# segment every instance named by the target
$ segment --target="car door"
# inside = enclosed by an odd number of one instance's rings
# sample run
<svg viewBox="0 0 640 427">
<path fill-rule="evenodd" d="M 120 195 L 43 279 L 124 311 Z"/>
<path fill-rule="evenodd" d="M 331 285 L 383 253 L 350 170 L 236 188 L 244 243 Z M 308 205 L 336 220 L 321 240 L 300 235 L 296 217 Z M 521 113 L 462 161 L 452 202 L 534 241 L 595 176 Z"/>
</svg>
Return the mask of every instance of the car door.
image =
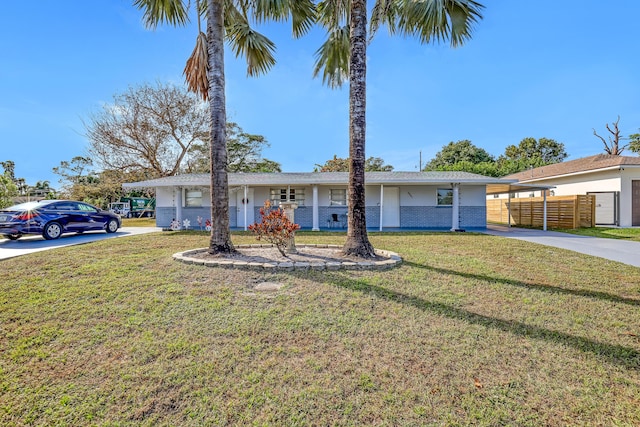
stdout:
<svg viewBox="0 0 640 427">
<path fill-rule="evenodd" d="M 47 215 L 47 222 L 52 221 L 58 222 L 63 227 L 64 231 L 77 231 L 79 226 L 78 225 L 79 219 L 77 215 L 77 205 L 72 202 L 66 201 L 61 201 L 46 207 L 45 212 Z"/>
<path fill-rule="evenodd" d="M 85 230 L 101 230 L 105 228 L 106 218 L 105 220 L 105 215 L 101 213 L 98 209 L 90 205 L 83 203 L 78 202 L 79 211 L 82 212 L 83 216 Z"/>
</svg>

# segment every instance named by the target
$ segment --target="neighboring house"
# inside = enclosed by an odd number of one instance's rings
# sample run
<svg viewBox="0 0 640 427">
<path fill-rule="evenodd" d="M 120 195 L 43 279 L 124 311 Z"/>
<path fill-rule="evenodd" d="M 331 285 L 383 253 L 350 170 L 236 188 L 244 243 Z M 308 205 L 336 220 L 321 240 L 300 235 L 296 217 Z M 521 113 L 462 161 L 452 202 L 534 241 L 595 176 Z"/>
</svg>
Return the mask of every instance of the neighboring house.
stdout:
<svg viewBox="0 0 640 427">
<path fill-rule="evenodd" d="M 508 187 L 513 181 L 494 178 L 463 172 L 367 172 L 366 177 L 366 204 L 367 226 L 372 229 L 444 229 L 449 230 L 486 228 L 486 202 L 487 186 Z M 260 219 L 259 210 L 266 200 L 270 200 L 276 206 L 282 202 L 293 202 L 297 204 L 294 221 L 304 229 L 318 230 L 332 228 L 347 228 L 347 194 L 348 172 L 315 172 L 311 173 L 229 173 L 230 224 L 232 228 L 243 229 Z M 174 219 L 183 224 L 188 218 L 191 228 L 198 228 L 197 218 L 210 219 L 210 174 L 187 174 L 139 182 L 122 184 L 124 188 L 156 188 L 156 224 L 161 227 L 168 227 Z"/>
<path fill-rule="evenodd" d="M 545 185 L 556 187 L 548 193 L 555 196 L 592 194 L 596 196 L 596 225 L 640 226 L 640 157 L 634 157 L 600 154 L 592 156 L 531 169 L 504 177 L 506 179 L 516 179 L 520 184 Z M 519 193 L 518 197 L 528 197 L 532 195 L 539 196 L 539 191 L 530 193 Z"/>
</svg>

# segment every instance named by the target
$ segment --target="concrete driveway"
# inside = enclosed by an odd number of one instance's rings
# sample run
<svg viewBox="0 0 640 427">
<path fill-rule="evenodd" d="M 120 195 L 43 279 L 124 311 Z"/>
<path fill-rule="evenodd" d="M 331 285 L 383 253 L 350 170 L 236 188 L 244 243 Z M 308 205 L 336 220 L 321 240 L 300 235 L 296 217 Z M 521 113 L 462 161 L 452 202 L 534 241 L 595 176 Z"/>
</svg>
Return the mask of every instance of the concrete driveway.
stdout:
<svg viewBox="0 0 640 427">
<path fill-rule="evenodd" d="M 485 233 L 498 236 L 517 239 L 570 250 L 581 253 L 616 261 L 630 265 L 640 267 L 640 242 L 575 235 L 567 233 L 529 229 L 492 225 L 488 225 Z"/>
<path fill-rule="evenodd" d="M 0 239 L 0 260 L 27 254 L 61 247 L 88 243 L 105 239 L 123 237 L 161 231 L 161 228 L 155 227 L 122 227 L 115 233 L 107 233 L 103 231 L 88 232 L 81 234 L 64 234 L 59 239 L 53 240 L 45 240 L 43 237 L 35 235 L 23 236 L 19 240 L 13 241 L 6 239 Z"/>
</svg>

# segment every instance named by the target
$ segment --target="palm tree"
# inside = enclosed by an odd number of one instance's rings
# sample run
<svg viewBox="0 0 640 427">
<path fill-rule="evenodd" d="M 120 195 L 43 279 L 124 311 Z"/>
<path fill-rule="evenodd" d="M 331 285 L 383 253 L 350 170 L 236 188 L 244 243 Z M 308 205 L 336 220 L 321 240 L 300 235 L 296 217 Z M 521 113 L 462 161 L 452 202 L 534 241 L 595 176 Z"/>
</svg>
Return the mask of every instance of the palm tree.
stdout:
<svg viewBox="0 0 640 427">
<path fill-rule="evenodd" d="M 299 37 L 309 30 L 314 20 L 315 8 L 312 0 L 207 0 L 201 5 L 196 2 L 197 16 L 206 15 L 207 25 L 206 35 L 199 31 L 196 47 L 185 68 L 185 72 L 189 89 L 201 94 L 210 103 L 211 125 L 211 142 L 210 165 L 211 175 L 212 227 L 209 252 L 213 254 L 235 252 L 230 236 L 228 183 L 227 170 L 225 82 L 224 61 L 224 41 L 228 39 L 235 54 L 246 58 L 248 75 L 255 76 L 268 71 L 275 63 L 274 53 L 275 45 L 267 38 L 250 27 L 250 21 L 261 22 L 271 19 L 277 21 L 291 19 L 294 37 Z M 180 0 L 135 0 L 133 4 L 144 11 L 144 18 L 147 26 L 154 28 L 161 22 L 176 26 L 188 23 L 188 1 Z"/>
<path fill-rule="evenodd" d="M 365 211 L 365 176 L 366 92 L 367 0 L 325 0 L 318 3 L 319 21 L 328 30 L 328 38 L 316 53 L 316 63 L 314 75 L 323 74 L 323 82 L 333 88 L 340 87 L 348 78 L 350 85 L 349 99 L 350 109 L 350 155 L 348 202 L 348 223 L 347 240 L 343 248 L 344 254 L 362 257 L 374 257 L 374 251 L 367 235 Z M 373 6 L 370 28 L 372 37 L 382 24 L 386 24 L 391 34 L 398 33 L 418 37 L 422 43 L 449 41 L 453 47 L 460 45 L 470 37 L 473 24 L 482 18 L 481 10 L 484 6 L 473 0 L 376 0 Z"/>
</svg>

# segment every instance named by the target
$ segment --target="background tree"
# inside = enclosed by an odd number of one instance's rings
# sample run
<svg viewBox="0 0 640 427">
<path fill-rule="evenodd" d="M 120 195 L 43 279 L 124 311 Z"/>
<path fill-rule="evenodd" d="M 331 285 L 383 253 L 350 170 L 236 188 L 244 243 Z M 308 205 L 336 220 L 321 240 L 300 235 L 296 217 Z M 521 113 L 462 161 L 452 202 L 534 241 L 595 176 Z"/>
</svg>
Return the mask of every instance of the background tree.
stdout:
<svg viewBox="0 0 640 427">
<path fill-rule="evenodd" d="M 632 134 L 629 136 L 629 140 L 628 149 L 633 152 L 640 154 L 640 133 L 634 133 L 636 134 Z"/>
<path fill-rule="evenodd" d="M 462 162 L 466 162 L 471 164 L 475 164 L 487 162 L 495 162 L 495 158 L 485 150 L 476 146 L 469 140 L 464 139 L 456 142 L 451 142 L 444 146 L 426 165 L 424 170 L 452 170 L 447 168 Z"/>
<path fill-rule="evenodd" d="M 565 150 L 564 144 L 548 138 L 541 138 L 537 140 L 531 137 L 526 137 L 516 146 L 511 144 L 505 148 L 505 153 L 498 158 L 498 167 L 504 175 L 519 172 L 523 170 L 561 162 L 569 156 Z"/>
<path fill-rule="evenodd" d="M 15 164 L 11 161 L 6 162 L 0 162 L 3 168 L 2 174 L 0 174 L 0 208 L 4 208 L 13 205 L 13 198 L 18 195 L 18 189 L 14 181 L 13 171 L 10 166 Z M 7 166 L 9 170 L 5 169 Z"/>
<path fill-rule="evenodd" d="M 16 187 L 19 196 L 26 196 L 28 191 L 28 186 L 24 178 L 19 178 L 15 176 L 15 162 L 8 160 L 6 161 L 0 161 L 0 165 L 4 170 L 4 174 L 13 182 Z"/>
<path fill-rule="evenodd" d="M 124 93 L 115 95 L 113 104 L 105 105 L 100 112 L 92 115 L 86 128 L 89 145 L 88 151 L 101 169 L 110 170 L 118 169 L 128 172 L 145 172 L 151 177 L 161 177 L 174 175 L 179 171 L 183 161 L 194 143 L 202 143 L 207 137 L 209 124 L 206 104 L 185 90 L 169 84 L 158 83 L 154 86 L 145 84 L 137 87 L 131 87 Z"/>
<path fill-rule="evenodd" d="M 597 138 L 601 140 L 604 146 L 604 150 L 607 154 L 612 155 L 621 155 L 624 149 L 628 147 L 628 144 L 622 144 L 623 137 L 620 136 L 620 131 L 618 126 L 620 120 L 620 116 L 618 116 L 616 121 L 611 124 L 606 124 L 605 126 L 609 134 L 606 139 L 598 134 L 594 128 L 593 133 Z"/>
<path fill-rule="evenodd" d="M 242 0 L 208 0 L 202 9 L 196 0 L 196 12 L 199 18 L 201 13 L 205 12 L 207 20 L 207 32 L 205 36 L 200 30 L 200 21 L 198 20 L 198 35 L 195 49 L 188 61 L 185 71 L 189 87 L 197 92 L 205 99 L 209 100 L 211 123 L 210 132 L 211 150 L 210 155 L 212 216 L 212 226 L 209 253 L 227 253 L 235 251 L 230 238 L 227 163 L 225 80 L 224 59 L 225 37 L 229 42 L 236 56 L 244 56 L 247 60 L 247 71 L 249 75 L 257 75 L 267 71 L 276 62 L 272 55 L 274 46 L 272 42 L 249 26 L 249 16 L 260 23 L 268 19 L 283 20 L 291 17 L 294 36 L 300 36 L 310 29 L 314 18 L 314 3 L 310 0 L 281 0 L 277 2 L 249 2 Z M 135 0 L 134 4 L 139 8 L 144 10 L 144 16 L 147 26 L 154 28 L 160 23 L 167 23 L 171 25 L 185 25 L 188 21 L 188 3 L 182 0 Z"/>
<path fill-rule="evenodd" d="M 264 136 L 246 133 L 237 123 L 231 122 L 227 122 L 227 155 L 228 161 L 227 170 L 230 172 L 281 172 L 281 165 L 277 162 L 262 157 L 262 150 L 270 146 Z M 185 171 L 189 173 L 210 173 L 210 165 L 209 158 L 210 146 L 208 137 L 206 143 L 196 143 L 192 145 L 187 159 Z"/>
<path fill-rule="evenodd" d="M 140 171 L 134 172 L 129 172 L 122 170 L 104 170 L 100 172 L 96 172 L 93 167 L 93 161 L 88 157 L 77 156 L 69 161 L 62 161 L 59 166 L 53 168 L 53 172 L 59 175 L 61 187 L 60 196 L 70 199 L 84 201 L 106 209 L 110 202 L 118 201 L 125 194 L 122 188 L 122 183 L 146 180 L 152 177 Z M 154 197 L 153 189 L 139 192 L 135 192 L 134 196 Z"/>
<path fill-rule="evenodd" d="M 367 35 L 367 0 L 323 0 L 318 5 L 320 23 L 327 29 L 328 35 L 327 39 L 317 52 L 315 75 L 323 71 L 323 82 L 332 87 L 340 87 L 348 76 L 350 88 L 349 95 L 350 116 L 349 133 L 349 157 L 348 222 L 347 239 L 342 253 L 363 257 L 374 257 L 373 247 L 369 241 L 366 228 L 365 195 L 366 82 L 366 46 L 369 41 Z M 391 34 L 398 32 L 403 35 L 415 36 L 423 43 L 438 42 L 448 40 L 454 48 L 470 38 L 472 24 L 482 18 L 480 11 L 484 6 L 472 0 L 427 0 L 418 2 L 398 0 L 376 0 L 372 7 L 371 38 L 376 33 L 380 26 L 386 24 Z"/>
<path fill-rule="evenodd" d="M 349 158 L 338 158 L 336 154 L 332 159 L 327 160 L 323 165 L 317 164 L 315 165 L 314 172 L 349 172 Z M 383 159 L 378 157 L 370 157 L 365 160 L 365 172 L 386 171 L 391 171 L 395 168 L 391 165 L 385 165 Z"/>
</svg>

